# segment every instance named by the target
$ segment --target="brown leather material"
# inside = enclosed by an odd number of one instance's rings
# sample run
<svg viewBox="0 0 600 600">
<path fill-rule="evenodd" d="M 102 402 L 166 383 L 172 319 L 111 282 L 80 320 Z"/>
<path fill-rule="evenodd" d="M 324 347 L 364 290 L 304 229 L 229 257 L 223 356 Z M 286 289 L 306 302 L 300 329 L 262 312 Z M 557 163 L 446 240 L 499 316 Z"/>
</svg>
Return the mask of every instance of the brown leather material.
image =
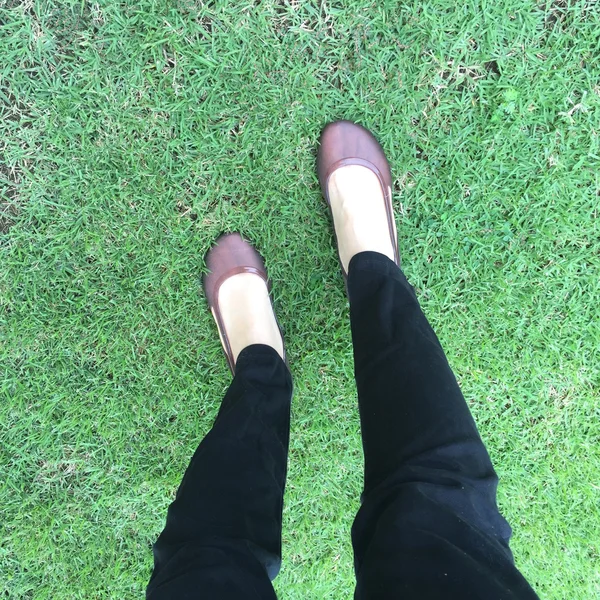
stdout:
<svg viewBox="0 0 600 600">
<path fill-rule="evenodd" d="M 349 121 L 338 121 L 328 124 L 322 131 L 317 158 L 317 170 L 322 192 L 331 210 L 331 206 L 328 189 L 329 178 L 334 171 L 341 167 L 351 165 L 359 165 L 370 169 L 378 178 L 382 189 L 391 240 L 394 251 L 394 259 L 396 264 L 400 264 L 391 193 L 392 180 L 390 168 L 384 152 L 377 140 L 366 128 Z M 342 266 L 343 274 L 347 275 Z"/>
<path fill-rule="evenodd" d="M 261 256 L 252 245 L 247 242 L 237 233 L 228 233 L 220 236 L 206 255 L 205 260 L 208 271 L 203 278 L 203 286 L 206 297 L 218 327 L 225 354 L 232 372 L 235 373 L 235 363 L 231 347 L 220 311 L 218 301 L 219 290 L 224 281 L 235 275 L 243 273 L 250 273 L 260 276 L 265 282 L 270 293 L 270 284 L 264 262 Z"/>
</svg>

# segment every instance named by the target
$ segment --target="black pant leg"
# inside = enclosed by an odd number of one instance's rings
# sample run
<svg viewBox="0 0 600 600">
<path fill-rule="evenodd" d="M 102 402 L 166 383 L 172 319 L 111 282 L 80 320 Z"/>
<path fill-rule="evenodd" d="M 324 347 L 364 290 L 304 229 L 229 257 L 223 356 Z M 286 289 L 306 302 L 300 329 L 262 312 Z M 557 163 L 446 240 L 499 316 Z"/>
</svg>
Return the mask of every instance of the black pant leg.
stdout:
<svg viewBox="0 0 600 600">
<path fill-rule="evenodd" d="M 235 377 L 224 399 L 214 426 L 199 446 L 190 463 L 174 501 L 169 508 L 165 527 L 154 547 L 155 566 L 147 591 L 147 598 L 151 600 L 168 599 L 271 600 L 276 598 L 271 581 L 276 576 L 281 564 L 281 532 L 282 506 L 287 466 L 292 379 L 288 369 L 275 350 L 267 346 L 255 345 L 243 350 L 238 357 Z"/>
<path fill-rule="evenodd" d="M 497 477 L 475 424 L 438 340 L 421 310 L 413 290 L 398 267 L 382 254 L 365 252 L 354 257 L 350 263 L 348 283 L 357 385 L 365 461 L 365 486 L 362 505 L 354 524 L 352 533 L 357 581 L 356 598 L 361 600 L 388 599 L 479 598 L 488 600 L 537 598 L 514 564 L 509 547 L 510 528 L 498 510 L 496 502 Z"/>
</svg>

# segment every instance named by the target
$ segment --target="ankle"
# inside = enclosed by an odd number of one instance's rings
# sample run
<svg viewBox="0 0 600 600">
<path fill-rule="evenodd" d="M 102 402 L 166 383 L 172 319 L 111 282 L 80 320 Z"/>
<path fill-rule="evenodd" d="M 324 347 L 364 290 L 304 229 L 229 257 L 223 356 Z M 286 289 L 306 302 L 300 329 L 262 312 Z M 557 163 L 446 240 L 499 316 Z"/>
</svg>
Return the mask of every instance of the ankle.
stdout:
<svg viewBox="0 0 600 600">
<path fill-rule="evenodd" d="M 266 284 L 263 279 L 256 275 L 247 273 L 242 273 L 231 277 L 222 283 L 219 293 L 219 308 L 234 360 L 235 361 L 242 350 L 250 345 L 261 344 L 273 347 L 283 359 L 284 355 L 283 340 L 273 310 Z"/>
<path fill-rule="evenodd" d="M 392 260 L 396 257 L 390 233 L 386 206 L 380 181 L 372 171 L 362 166 L 354 165 L 340 168 L 332 173 L 329 182 L 329 195 L 341 262 L 346 273 L 350 261 L 354 255 L 366 251 L 373 251 L 383 254 Z"/>
</svg>

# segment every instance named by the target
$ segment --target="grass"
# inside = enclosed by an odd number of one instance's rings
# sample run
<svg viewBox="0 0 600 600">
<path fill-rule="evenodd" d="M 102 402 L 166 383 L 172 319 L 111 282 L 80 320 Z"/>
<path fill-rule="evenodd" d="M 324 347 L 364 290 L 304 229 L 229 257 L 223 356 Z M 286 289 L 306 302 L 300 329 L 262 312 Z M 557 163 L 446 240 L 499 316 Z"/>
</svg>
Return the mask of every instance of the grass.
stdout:
<svg viewBox="0 0 600 600">
<path fill-rule="evenodd" d="M 314 171 L 315 148 L 322 125 L 339 117 L 359 121 L 377 133 L 392 164 L 403 266 L 445 348 L 501 476 L 499 504 L 513 526 L 516 563 L 545 600 L 600 598 L 600 407 L 599 335 L 600 199 L 600 6 L 593 0 L 451 2 L 447 0 L 201 2 L 189 0 L 0 0 L 0 437 L 0 501 L 1 507 L 0 596 L 13 599 L 140 598 L 151 570 L 151 549 L 191 453 L 210 426 L 230 378 L 215 330 L 198 286 L 204 252 L 221 230 L 242 230 L 266 256 L 296 384 L 284 526 L 284 566 L 276 585 L 282 599 L 350 598 L 354 581 L 349 533 L 361 487 L 362 466 L 347 307 L 327 216 Z"/>
</svg>

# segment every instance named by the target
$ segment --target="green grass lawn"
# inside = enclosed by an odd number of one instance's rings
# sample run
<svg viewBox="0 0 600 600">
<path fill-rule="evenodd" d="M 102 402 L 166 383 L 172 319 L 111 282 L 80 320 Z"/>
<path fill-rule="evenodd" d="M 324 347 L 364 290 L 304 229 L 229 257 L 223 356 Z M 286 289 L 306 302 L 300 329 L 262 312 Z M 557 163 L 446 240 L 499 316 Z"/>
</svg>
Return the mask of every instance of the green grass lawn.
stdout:
<svg viewBox="0 0 600 600">
<path fill-rule="evenodd" d="M 203 255 L 219 232 L 238 229 L 255 242 L 267 259 L 295 381 L 288 483 L 284 517 L 284 565 L 276 586 L 281 598 L 311 600 L 351 598 L 353 578 L 349 533 L 361 489 L 362 465 L 347 304 L 327 214 L 314 171 L 316 143 L 323 124 L 342 117 L 358 121 L 377 133 L 392 164 L 402 264 L 445 348 L 500 475 L 499 503 L 514 529 L 513 548 L 518 566 L 545 600 L 586 600 L 600 597 L 600 283 L 600 5 L 595 1 L 359 1 L 29 0 L 0 0 L 0 597 L 14 599 L 125 599 L 141 597 L 152 567 L 151 549 L 190 456 L 210 426 L 230 378 L 214 326 L 199 289 Z"/>
</svg>

